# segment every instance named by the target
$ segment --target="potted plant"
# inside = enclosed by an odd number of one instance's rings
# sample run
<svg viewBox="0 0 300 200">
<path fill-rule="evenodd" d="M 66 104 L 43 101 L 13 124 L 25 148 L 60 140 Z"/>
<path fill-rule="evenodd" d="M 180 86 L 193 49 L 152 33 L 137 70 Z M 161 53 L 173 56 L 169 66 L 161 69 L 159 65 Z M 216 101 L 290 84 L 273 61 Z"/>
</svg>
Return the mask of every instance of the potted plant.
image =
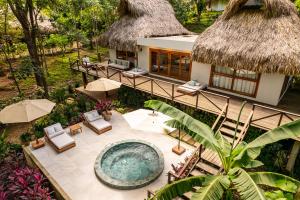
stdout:
<svg viewBox="0 0 300 200">
<path fill-rule="evenodd" d="M 20 137 L 20 139 L 23 145 L 28 146 L 30 144 L 31 138 L 31 134 L 28 132 L 23 133 Z"/>
<path fill-rule="evenodd" d="M 110 121 L 111 119 L 112 114 L 111 110 L 112 104 L 111 100 L 101 100 L 103 101 L 99 101 L 96 105 L 95 108 L 99 113 L 100 114 L 101 114 L 106 121 Z"/>
</svg>

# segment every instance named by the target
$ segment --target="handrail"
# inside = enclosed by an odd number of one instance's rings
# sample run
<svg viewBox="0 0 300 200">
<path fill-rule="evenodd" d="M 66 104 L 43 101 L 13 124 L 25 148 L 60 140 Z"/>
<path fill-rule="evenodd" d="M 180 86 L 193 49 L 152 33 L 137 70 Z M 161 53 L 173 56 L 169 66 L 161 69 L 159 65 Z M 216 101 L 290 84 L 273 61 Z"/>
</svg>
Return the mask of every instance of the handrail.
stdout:
<svg viewBox="0 0 300 200">
<path fill-rule="evenodd" d="M 200 156 L 201 158 L 202 150 L 202 145 L 201 145 L 192 153 L 194 154 L 191 154 L 189 158 L 185 163 L 181 169 L 178 173 L 175 173 L 171 171 L 168 172 L 168 183 L 171 183 L 172 181 L 172 177 L 176 179 L 174 180 L 177 180 L 181 178 L 182 178 L 182 176 L 186 171 L 195 155 L 199 154 L 197 159 L 195 163 L 198 163 Z M 190 173 L 190 169 L 189 172 L 187 175 Z M 191 167 L 194 168 L 194 166 Z"/>
<path fill-rule="evenodd" d="M 252 110 L 249 115 L 245 123 L 244 124 L 244 125 L 241 131 L 239 136 L 236 141 L 236 144 L 234 144 L 234 146 L 240 143 L 242 141 L 243 141 L 244 138 L 250 126 L 251 121 L 253 116 L 254 111 Z"/>
<path fill-rule="evenodd" d="M 254 116 L 256 108 L 261 108 L 273 111 L 275 111 L 276 112 L 259 118 L 253 119 L 251 119 L 250 124 L 255 124 L 254 122 L 262 121 L 262 120 L 270 118 L 277 116 L 279 116 L 279 121 L 278 119 L 277 127 L 281 125 L 284 116 L 288 118 L 291 121 L 296 121 L 291 116 L 295 117 L 300 118 L 300 114 L 298 114 L 282 110 L 266 106 L 257 104 L 253 104 L 252 110 L 254 111 L 253 116 Z M 269 129 L 271 128 L 264 127 L 263 128 Z"/>
<path fill-rule="evenodd" d="M 226 103 L 223 108 L 219 115 L 214 123 L 212 127 L 212 130 L 214 130 L 218 124 L 220 120 L 224 113 L 225 115 L 225 119 L 226 117 L 226 113 L 229 105 L 230 104 Z"/>
</svg>

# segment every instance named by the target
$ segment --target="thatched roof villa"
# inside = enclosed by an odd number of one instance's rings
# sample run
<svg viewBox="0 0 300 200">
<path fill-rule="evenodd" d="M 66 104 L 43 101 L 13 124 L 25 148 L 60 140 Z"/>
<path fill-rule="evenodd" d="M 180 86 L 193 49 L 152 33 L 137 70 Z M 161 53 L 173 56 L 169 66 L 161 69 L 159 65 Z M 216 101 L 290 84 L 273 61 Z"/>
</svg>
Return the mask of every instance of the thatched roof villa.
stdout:
<svg viewBox="0 0 300 200">
<path fill-rule="evenodd" d="M 176 30 L 173 35 L 177 36 L 168 36 L 173 28 L 166 26 L 164 35 L 159 35 L 153 32 L 164 32 L 155 25 L 152 30 L 146 29 L 139 31 L 144 25 L 145 14 L 141 15 L 140 9 L 136 9 L 137 12 L 130 12 L 137 17 L 135 21 L 130 21 L 131 17 L 123 15 L 125 18 L 121 18 L 106 35 L 106 46 L 111 47 L 110 56 L 112 61 L 116 58 L 123 59 L 127 58 L 116 54 L 116 49 L 127 50 L 134 50 L 134 44 L 138 46 L 138 66 L 148 71 L 151 75 L 181 81 L 196 80 L 201 83 L 207 84 L 209 89 L 218 92 L 232 95 L 272 105 L 277 105 L 287 90 L 292 76 L 300 73 L 300 21 L 294 4 L 288 0 L 231 0 L 218 20 L 210 27 L 198 36 L 194 35 L 183 35 L 187 34 L 172 14 L 172 20 L 176 21 Z M 146 6 L 152 6 L 157 10 L 157 1 L 154 5 L 141 2 L 137 5 L 152 10 Z M 123 22 L 125 29 L 117 31 L 115 25 Z M 131 41 L 126 43 L 116 38 L 127 38 Z M 129 13 L 130 5 L 122 12 Z M 172 10 L 169 4 L 165 2 L 168 9 Z M 159 10 L 152 14 L 157 16 Z M 164 22 L 159 22 L 158 27 Z M 182 30 L 184 34 L 179 35 Z M 126 17 L 130 19 L 126 22 Z M 137 19 L 141 17 L 141 22 Z"/>
<path fill-rule="evenodd" d="M 135 52 L 137 45 L 137 39 L 140 38 L 158 37 L 190 34 L 190 32 L 181 25 L 176 18 L 174 11 L 168 0 L 121 0 L 118 10 L 120 17 L 121 18 L 111 26 L 107 32 L 100 36 L 99 40 L 100 44 L 111 49 L 115 49 L 121 51 L 126 51 Z"/>
</svg>

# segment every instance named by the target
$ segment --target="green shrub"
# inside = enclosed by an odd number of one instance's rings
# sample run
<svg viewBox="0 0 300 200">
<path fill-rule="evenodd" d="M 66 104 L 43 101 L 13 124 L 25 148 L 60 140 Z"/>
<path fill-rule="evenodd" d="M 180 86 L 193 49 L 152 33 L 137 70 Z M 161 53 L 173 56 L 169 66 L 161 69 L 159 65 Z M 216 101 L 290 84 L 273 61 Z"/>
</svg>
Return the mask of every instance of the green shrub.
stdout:
<svg viewBox="0 0 300 200">
<path fill-rule="evenodd" d="M 57 103 L 61 103 L 63 102 L 68 98 L 67 93 L 65 88 L 62 88 L 54 90 L 51 94 L 51 98 L 54 99 L 55 102 Z"/>
<path fill-rule="evenodd" d="M 6 156 L 8 154 L 10 150 L 10 145 L 6 140 L 7 136 L 5 132 L 5 129 L 0 135 L 0 164 L 1 162 Z"/>
<path fill-rule="evenodd" d="M 20 136 L 21 143 L 22 142 L 24 144 L 29 144 L 29 143 L 32 139 L 32 135 L 30 133 L 26 132 L 24 133 Z"/>
</svg>

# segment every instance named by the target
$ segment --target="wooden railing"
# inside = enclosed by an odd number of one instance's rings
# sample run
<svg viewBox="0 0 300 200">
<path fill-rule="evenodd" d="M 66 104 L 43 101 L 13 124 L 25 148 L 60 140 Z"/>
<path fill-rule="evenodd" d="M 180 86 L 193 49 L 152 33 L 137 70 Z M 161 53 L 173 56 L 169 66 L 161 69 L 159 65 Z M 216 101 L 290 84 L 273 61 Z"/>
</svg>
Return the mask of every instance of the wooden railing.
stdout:
<svg viewBox="0 0 300 200">
<path fill-rule="evenodd" d="M 199 159 L 201 159 L 201 155 L 203 151 L 203 148 L 201 144 L 200 147 L 198 147 L 184 164 L 182 168 L 177 173 L 172 171 L 169 171 L 168 174 L 168 183 L 172 183 L 174 181 L 187 177 L 194 168 L 197 163 L 198 163 Z M 192 161 L 194 162 L 193 166 L 190 166 L 190 165 Z M 198 159 L 194 160 L 192 160 L 196 157 Z"/>
<path fill-rule="evenodd" d="M 140 75 L 138 76 L 134 75 L 130 78 L 123 75 L 124 70 L 117 69 L 106 66 L 99 66 L 99 64 L 93 67 L 81 66 L 80 67 L 79 62 L 77 62 L 77 66 L 71 65 L 70 66 L 71 69 L 83 72 L 89 75 L 97 77 L 104 77 L 110 79 L 117 80 L 125 85 L 151 94 L 151 96 L 157 96 L 165 98 L 169 100 L 187 105 L 193 107 L 197 109 L 203 110 L 219 115 L 227 116 L 229 102 L 230 98 L 226 96 L 202 90 L 197 92 L 194 96 L 192 96 L 194 102 L 187 102 L 179 99 L 181 97 L 186 96 L 190 96 L 192 95 L 182 93 L 178 94 L 179 92 L 176 95 L 176 88 L 181 85 L 179 84 L 148 76 Z M 150 88 L 144 89 L 140 86 L 150 83 Z M 205 103 L 210 105 L 209 106 L 201 104 L 200 97 L 207 102 Z M 222 99 L 222 105 L 218 104 L 214 99 Z M 155 88 L 159 88 L 161 92 L 160 93 L 155 91 Z M 139 80 L 143 80 L 142 82 L 138 82 Z M 224 111 L 224 105 L 226 108 Z"/>
<path fill-rule="evenodd" d="M 184 99 L 180 99 L 180 97 L 187 96 L 192 96 L 187 94 L 176 92 L 177 87 L 181 85 L 179 84 L 148 76 L 141 75 L 137 76 L 134 75 L 130 78 L 123 75 L 124 70 L 115 69 L 102 64 L 95 65 L 94 67 L 88 67 L 80 65 L 78 59 L 74 62 L 70 62 L 70 68 L 73 70 L 79 71 L 92 76 L 97 77 L 104 77 L 110 79 L 116 80 L 129 87 L 151 94 L 151 96 L 155 96 L 162 97 L 166 99 L 186 105 L 190 106 L 196 109 L 201 110 L 212 113 L 217 115 L 217 119 L 212 128 L 216 128 L 218 124 L 222 117 L 227 117 L 230 103 L 230 98 L 226 96 L 203 90 L 199 91 L 187 101 Z M 299 114 L 292 113 L 285 111 L 261 105 L 255 104 L 253 106 L 253 115 L 250 120 L 249 125 L 257 127 L 266 130 L 270 130 L 271 128 L 275 128 L 283 124 L 283 117 L 289 119 L 284 121 L 284 123 L 300 118 Z M 279 116 L 277 124 L 272 127 L 268 127 L 263 125 L 264 123 L 269 122 L 270 118 L 274 117 Z M 258 114 L 258 109 L 263 109 L 263 114 Z M 148 87 L 143 87 L 141 86 L 148 84 Z M 244 121 L 244 123 L 248 124 L 248 121 Z M 246 127 L 247 130 L 250 127 Z M 262 117 L 261 115 L 266 115 Z M 161 90 L 158 92 L 157 90 Z M 271 121 L 273 122 L 273 118 Z"/>
<path fill-rule="evenodd" d="M 278 127 L 286 123 L 294 121 L 300 118 L 300 115 L 295 113 L 293 113 L 278 109 L 256 104 L 253 104 L 253 109 L 252 107 L 253 112 L 253 116 L 251 120 L 250 119 L 250 124 L 263 129 L 266 130 L 270 130 L 270 128 L 263 125 L 263 124 L 258 123 L 263 121 L 263 120 L 272 118 L 274 120 L 276 119 L 273 117 L 279 116 L 279 117 L 275 124 L 275 127 L 272 128 L 274 128 Z M 272 113 L 270 114 L 266 114 L 266 115 L 255 118 L 255 113 L 259 112 L 258 108 L 259 109 L 262 109 L 270 111 L 272 111 Z M 283 121 L 284 116 L 287 120 Z"/>
</svg>

